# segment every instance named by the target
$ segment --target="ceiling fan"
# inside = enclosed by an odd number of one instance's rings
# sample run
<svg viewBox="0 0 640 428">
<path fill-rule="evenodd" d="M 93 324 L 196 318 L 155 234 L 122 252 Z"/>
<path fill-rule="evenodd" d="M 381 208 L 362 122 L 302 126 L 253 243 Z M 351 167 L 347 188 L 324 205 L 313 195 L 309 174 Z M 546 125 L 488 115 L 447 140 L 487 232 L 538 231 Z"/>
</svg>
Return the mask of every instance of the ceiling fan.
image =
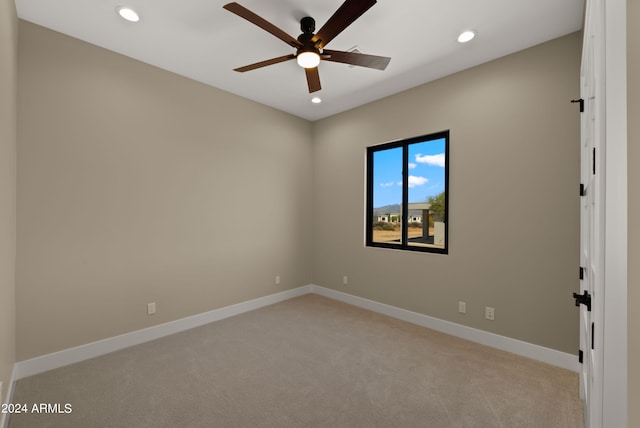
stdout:
<svg viewBox="0 0 640 428">
<path fill-rule="evenodd" d="M 316 34 L 315 32 L 315 20 L 310 17 L 301 18 L 300 25 L 302 34 L 296 39 L 274 25 L 239 4 L 234 2 L 226 4 L 224 8 L 256 25 L 296 49 L 296 53 L 278 57 L 234 69 L 234 71 L 244 72 L 290 60 L 296 59 L 298 64 L 305 69 L 309 93 L 315 92 L 321 89 L 318 66 L 321 60 L 336 62 L 381 70 L 386 68 L 391 58 L 346 51 L 340 51 L 324 49 L 328 43 L 357 19 L 377 2 L 376 0 L 346 0 Z"/>
</svg>

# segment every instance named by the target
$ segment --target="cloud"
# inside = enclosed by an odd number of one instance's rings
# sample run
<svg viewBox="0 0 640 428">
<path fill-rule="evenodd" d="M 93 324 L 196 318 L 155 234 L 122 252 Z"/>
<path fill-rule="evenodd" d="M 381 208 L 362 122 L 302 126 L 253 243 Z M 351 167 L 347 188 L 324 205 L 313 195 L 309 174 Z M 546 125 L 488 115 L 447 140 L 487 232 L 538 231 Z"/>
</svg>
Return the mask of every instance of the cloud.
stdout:
<svg viewBox="0 0 640 428">
<path fill-rule="evenodd" d="M 394 185 L 394 182 L 387 182 L 385 183 L 381 183 L 380 186 L 383 187 L 390 187 Z"/>
<path fill-rule="evenodd" d="M 417 167 L 417 164 L 415 163 L 409 163 L 408 165 L 409 169 L 413 169 Z"/>
<path fill-rule="evenodd" d="M 426 155 L 416 154 L 415 159 L 416 157 L 416 162 L 435 166 L 444 167 L 445 165 L 445 153 L 433 155 Z"/>
<path fill-rule="evenodd" d="M 428 179 L 424 177 L 418 176 L 411 176 L 411 174 L 408 178 L 408 187 L 411 188 L 418 186 L 425 185 L 428 181 Z"/>
</svg>

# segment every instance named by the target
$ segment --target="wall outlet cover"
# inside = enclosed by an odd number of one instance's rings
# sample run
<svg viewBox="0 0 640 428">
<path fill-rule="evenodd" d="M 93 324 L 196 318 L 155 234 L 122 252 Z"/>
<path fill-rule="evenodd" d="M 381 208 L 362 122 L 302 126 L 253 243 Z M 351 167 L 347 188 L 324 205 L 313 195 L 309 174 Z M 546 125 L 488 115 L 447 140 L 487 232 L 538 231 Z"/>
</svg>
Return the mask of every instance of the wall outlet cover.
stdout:
<svg viewBox="0 0 640 428">
<path fill-rule="evenodd" d="M 485 318 L 489 320 L 494 320 L 495 318 L 495 309 L 491 307 L 485 307 Z"/>
</svg>

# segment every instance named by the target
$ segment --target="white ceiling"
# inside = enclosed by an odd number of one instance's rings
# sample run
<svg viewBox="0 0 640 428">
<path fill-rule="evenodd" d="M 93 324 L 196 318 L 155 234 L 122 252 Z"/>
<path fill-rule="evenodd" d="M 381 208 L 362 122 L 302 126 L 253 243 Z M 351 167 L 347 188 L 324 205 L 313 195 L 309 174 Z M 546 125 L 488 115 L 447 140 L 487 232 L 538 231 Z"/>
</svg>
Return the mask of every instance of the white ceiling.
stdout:
<svg viewBox="0 0 640 428">
<path fill-rule="evenodd" d="M 585 0 L 381 0 L 332 41 L 326 48 L 345 51 L 355 46 L 363 53 L 392 57 L 385 72 L 324 61 L 319 66 L 322 90 L 314 94 L 322 97 L 322 104 L 311 104 L 304 72 L 293 60 L 244 73 L 233 72 L 234 68 L 295 52 L 290 46 L 247 21 L 223 9 L 227 0 L 16 0 L 18 16 L 23 19 L 255 101 L 309 120 L 317 120 L 402 91 L 441 77 L 581 29 Z M 313 16 L 318 30 L 341 4 L 344 0 L 238 0 L 239 3 L 295 37 L 300 34 L 299 21 L 303 16 Z M 142 17 L 138 23 L 125 22 L 115 13 L 118 5 L 132 6 Z M 464 29 L 477 30 L 477 38 L 464 45 L 456 41 L 457 34 Z"/>
</svg>

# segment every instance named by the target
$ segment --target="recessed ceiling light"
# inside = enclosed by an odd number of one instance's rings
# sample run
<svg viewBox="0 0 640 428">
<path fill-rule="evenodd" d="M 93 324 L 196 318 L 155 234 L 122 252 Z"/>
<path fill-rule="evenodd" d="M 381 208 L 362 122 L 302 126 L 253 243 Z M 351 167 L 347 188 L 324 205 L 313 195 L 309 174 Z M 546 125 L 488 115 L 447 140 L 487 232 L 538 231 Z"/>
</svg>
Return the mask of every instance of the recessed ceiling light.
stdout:
<svg viewBox="0 0 640 428">
<path fill-rule="evenodd" d="M 322 102 L 321 98 L 317 97 L 313 97 L 311 100 L 312 103 L 317 104 L 318 104 Z"/>
<path fill-rule="evenodd" d="M 141 19 L 140 18 L 137 12 L 130 8 L 125 6 L 118 6 L 116 9 L 117 13 L 123 18 L 128 21 L 133 22 L 137 22 Z"/>
<path fill-rule="evenodd" d="M 460 34 L 457 39 L 459 43 L 465 43 L 471 41 L 476 36 L 476 32 L 472 30 L 467 30 L 460 33 Z"/>
</svg>

